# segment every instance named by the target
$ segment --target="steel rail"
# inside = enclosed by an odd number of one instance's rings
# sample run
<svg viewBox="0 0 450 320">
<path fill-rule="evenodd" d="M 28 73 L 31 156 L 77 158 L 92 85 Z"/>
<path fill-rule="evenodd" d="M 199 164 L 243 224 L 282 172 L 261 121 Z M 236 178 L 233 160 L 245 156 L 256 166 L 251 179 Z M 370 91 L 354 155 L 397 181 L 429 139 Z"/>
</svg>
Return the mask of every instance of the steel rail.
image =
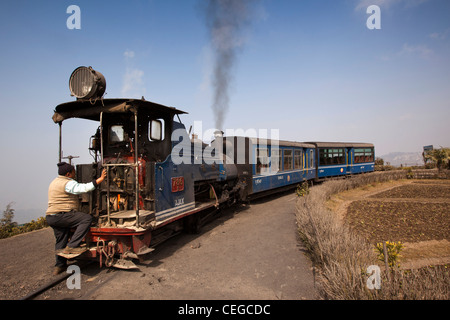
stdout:
<svg viewBox="0 0 450 320">
<path fill-rule="evenodd" d="M 55 286 L 66 279 L 72 275 L 72 273 L 68 273 L 65 271 L 57 277 L 46 284 L 31 292 L 27 295 L 21 298 L 20 300 L 31 300 L 37 296 Z M 84 268 L 94 262 L 95 262 L 93 259 L 92 261 L 88 261 L 81 265 L 80 269 Z"/>
</svg>

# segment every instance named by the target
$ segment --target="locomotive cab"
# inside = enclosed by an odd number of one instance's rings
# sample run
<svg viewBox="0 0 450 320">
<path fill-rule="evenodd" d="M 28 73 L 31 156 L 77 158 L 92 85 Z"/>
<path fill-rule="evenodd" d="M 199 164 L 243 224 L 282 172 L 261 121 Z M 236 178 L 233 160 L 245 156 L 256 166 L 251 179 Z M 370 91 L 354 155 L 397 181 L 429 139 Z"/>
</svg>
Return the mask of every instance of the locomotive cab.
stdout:
<svg viewBox="0 0 450 320">
<path fill-rule="evenodd" d="M 74 117 L 99 121 L 99 128 L 91 140 L 90 150 L 95 153 L 95 163 L 77 165 L 77 181 L 82 182 L 89 182 L 100 173 L 102 167 L 107 169 L 107 178 L 96 191 L 89 195 L 84 195 L 81 200 L 82 210 L 98 218 L 98 226 L 113 227 L 119 226 L 140 228 L 145 226 L 155 218 L 156 205 L 155 184 L 155 169 L 157 163 L 164 163 L 170 155 L 172 147 L 171 136 L 174 124 L 173 117 L 186 112 L 144 100 L 122 99 L 105 99 L 94 102 L 90 101 L 77 101 L 58 105 L 52 120 L 61 125 L 63 120 Z"/>
<path fill-rule="evenodd" d="M 172 149 L 171 134 L 174 127 L 180 128 L 180 123 L 174 121 L 174 117 L 186 112 L 144 100 L 124 99 L 79 100 L 58 105 L 53 116 L 54 122 L 60 126 L 60 143 L 59 162 L 62 158 L 61 144 L 62 124 L 66 119 L 77 118 L 99 121 L 98 131 L 90 139 L 90 151 L 94 156 L 94 163 L 77 165 L 77 182 L 86 183 L 98 177 L 102 169 L 107 169 L 107 178 L 95 191 L 80 196 L 81 210 L 93 216 L 95 221 L 86 238 L 87 242 L 96 243 L 112 243 L 115 251 L 135 258 L 150 251 L 151 233 L 146 231 L 156 228 L 156 213 L 159 211 L 165 197 L 163 184 L 168 178 L 167 170 L 165 178 L 160 167 L 164 164 L 170 163 L 170 154 Z M 189 192 L 189 188 L 179 189 L 179 194 Z M 94 256 L 102 253 L 92 252 Z"/>
</svg>

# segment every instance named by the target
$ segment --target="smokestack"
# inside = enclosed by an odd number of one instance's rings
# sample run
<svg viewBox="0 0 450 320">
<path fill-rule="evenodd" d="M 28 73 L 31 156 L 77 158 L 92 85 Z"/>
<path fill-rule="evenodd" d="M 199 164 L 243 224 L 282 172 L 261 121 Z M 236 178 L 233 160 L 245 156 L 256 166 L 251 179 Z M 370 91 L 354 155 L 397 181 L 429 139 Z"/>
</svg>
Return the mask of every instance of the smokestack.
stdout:
<svg viewBox="0 0 450 320">
<path fill-rule="evenodd" d="M 217 139 L 223 139 L 224 132 L 220 130 L 216 130 L 215 132 L 214 130 L 214 138 Z"/>
<path fill-rule="evenodd" d="M 251 7 L 256 0 L 208 0 L 205 10 L 206 16 L 206 21 L 214 54 L 213 86 L 214 88 L 212 107 L 214 113 L 216 129 L 223 129 L 224 119 L 229 107 L 229 88 L 232 77 L 232 70 L 235 64 L 238 51 L 243 47 L 244 41 L 242 33 L 245 26 L 249 25 L 251 14 Z"/>
</svg>

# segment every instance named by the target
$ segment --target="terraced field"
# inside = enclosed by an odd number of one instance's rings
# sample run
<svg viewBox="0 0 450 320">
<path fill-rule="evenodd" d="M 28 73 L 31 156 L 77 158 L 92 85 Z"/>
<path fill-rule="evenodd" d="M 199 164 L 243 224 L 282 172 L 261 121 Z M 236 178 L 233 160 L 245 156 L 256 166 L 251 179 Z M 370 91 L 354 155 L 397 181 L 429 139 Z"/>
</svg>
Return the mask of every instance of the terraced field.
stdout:
<svg viewBox="0 0 450 320">
<path fill-rule="evenodd" d="M 406 180 L 401 182 L 383 184 L 378 186 L 369 186 L 358 190 L 346 192 L 337 195 L 331 200 L 333 209 L 338 212 L 352 229 L 361 234 L 373 244 L 384 241 L 402 241 L 405 245 L 402 255 L 403 265 L 410 267 L 444 264 L 450 263 L 450 180 Z"/>
<path fill-rule="evenodd" d="M 369 240 L 374 243 L 388 240 L 392 241 L 413 242 L 429 240 L 450 240 L 450 183 L 442 183 L 417 181 L 410 184 L 399 186 L 389 190 L 372 195 L 362 200 L 352 201 L 347 210 L 346 221 L 356 230 L 366 235 Z"/>
</svg>

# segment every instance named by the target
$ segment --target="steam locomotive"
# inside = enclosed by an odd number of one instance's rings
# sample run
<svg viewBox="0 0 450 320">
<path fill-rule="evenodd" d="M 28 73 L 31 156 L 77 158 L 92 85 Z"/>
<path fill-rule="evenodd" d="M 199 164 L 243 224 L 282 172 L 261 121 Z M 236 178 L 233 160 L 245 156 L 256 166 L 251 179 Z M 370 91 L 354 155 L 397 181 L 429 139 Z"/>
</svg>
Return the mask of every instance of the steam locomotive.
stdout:
<svg viewBox="0 0 450 320">
<path fill-rule="evenodd" d="M 52 119 L 59 127 L 59 162 L 62 158 L 62 125 L 65 120 L 75 118 L 98 121 L 99 127 L 89 140 L 89 150 L 95 160 L 92 164 L 76 164 L 77 182 L 89 182 L 99 175 L 104 167 L 107 171 L 107 179 L 92 193 L 80 195 L 80 210 L 93 216 L 93 224 L 84 240 L 88 249 L 82 256 L 98 260 L 101 265 L 126 269 L 137 268 L 132 259 L 141 260 L 161 242 L 180 231 L 197 232 L 202 224 L 221 207 L 248 200 L 253 197 L 295 186 L 304 181 L 316 181 L 331 177 L 357 174 L 374 171 L 374 147 L 371 143 L 299 142 L 236 136 L 223 136 L 223 132 L 217 131 L 214 139 L 209 145 L 189 134 L 179 117 L 186 112 L 142 99 L 103 99 L 106 83 L 104 76 L 90 67 L 78 67 L 72 74 L 69 81 L 70 92 L 77 100 L 56 106 Z"/>
</svg>

